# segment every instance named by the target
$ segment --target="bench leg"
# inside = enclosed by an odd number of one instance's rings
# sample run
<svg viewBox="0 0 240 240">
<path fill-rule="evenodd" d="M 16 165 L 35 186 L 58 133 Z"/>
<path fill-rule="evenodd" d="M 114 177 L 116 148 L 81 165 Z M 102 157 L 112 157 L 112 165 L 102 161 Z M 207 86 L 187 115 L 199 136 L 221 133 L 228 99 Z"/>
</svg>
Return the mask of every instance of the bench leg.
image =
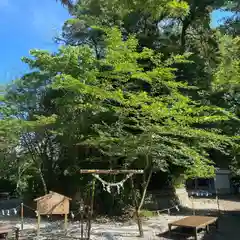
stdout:
<svg viewBox="0 0 240 240">
<path fill-rule="evenodd" d="M 209 225 L 207 225 L 206 228 L 206 232 L 209 233 Z"/>
<path fill-rule="evenodd" d="M 171 224 L 168 225 L 169 231 L 169 236 L 171 236 L 171 226 L 172 228 Z"/>
<path fill-rule="evenodd" d="M 194 232 L 195 240 L 198 240 L 198 229 L 196 228 L 195 227 Z"/>
<path fill-rule="evenodd" d="M 216 220 L 215 225 L 215 226 L 218 231 L 219 225 L 219 224 L 218 220 Z"/>
<path fill-rule="evenodd" d="M 18 240 L 19 240 L 19 231 L 18 227 L 15 231 L 15 239 Z"/>
<path fill-rule="evenodd" d="M 3 234 L 4 239 L 7 240 L 8 238 L 8 234 L 6 233 L 7 234 Z"/>
</svg>

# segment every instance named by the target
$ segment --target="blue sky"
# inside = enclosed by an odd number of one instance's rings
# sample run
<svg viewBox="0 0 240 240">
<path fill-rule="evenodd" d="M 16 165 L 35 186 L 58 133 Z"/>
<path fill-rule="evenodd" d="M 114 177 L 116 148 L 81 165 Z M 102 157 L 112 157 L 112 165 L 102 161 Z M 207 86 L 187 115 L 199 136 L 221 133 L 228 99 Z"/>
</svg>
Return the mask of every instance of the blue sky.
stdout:
<svg viewBox="0 0 240 240">
<path fill-rule="evenodd" d="M 21 56 L 28 56 L 30 49 L 35 48 L 51 50 L 55 50 L 57 46 L 52 39 L 61 31 L 61 27 L 65 20 L 69 18 L 67 10 L 59 3 L 54 0 L 0 0 L 0 52 L 1 56 L 0 67 L 0 84 L 6 83 L 21 75 L 27 71 L 27 66 L 21 62 Z"/>
<path fill-rule="evenodd" d="M 215 27 L 221 23 L 223 18 L 232 16 L 232 13 L 231 12 L 219 11 L 214 11 L 212 14 L 212 26 Z"/>
<path fill-rule="evenodd" d="M 1 56 L 0 67 L 0 84 L 5 84 L 20 76 L 27 71 L 27 66 L 21 62 L 21 56 L 28 56 L 30 48 L 46 49 L 53 51 L 57 49 L 57 45 L 53 42 L 53 38 L 61 31 L 61 27 L 65 20 L 70 17 L 66 9 L 59 3 L 54 0 L 0 0 L 0 52 Z M 221 18 L 227 14 L 220 12 L 215 12 L 213 15 L 213 20 L 212 25 L 216 26 Z"/>
</svg>

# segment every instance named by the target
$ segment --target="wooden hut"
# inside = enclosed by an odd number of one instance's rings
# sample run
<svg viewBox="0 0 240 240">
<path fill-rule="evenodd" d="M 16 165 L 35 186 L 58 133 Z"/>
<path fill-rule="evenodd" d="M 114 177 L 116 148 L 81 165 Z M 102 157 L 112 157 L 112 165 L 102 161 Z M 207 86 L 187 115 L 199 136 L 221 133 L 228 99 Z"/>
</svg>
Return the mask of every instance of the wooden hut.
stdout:
<svg viewBox="0 0 240 240">
<path fill-rule="evenodd" d="M 36 211 L 41 215 L 49 215 L 58 214 L 60 215 L 65 214 L 69 214 L 70 200 L 72 199 L 70 198 L 55 192 L 51 191 L 48 194 L 37 198 L 33 200 L 36 202 L 37 202 L 37 207 Z"/>
<path fill-rule="evenodd" d="M 70 202 L 71 198 L 65 196 L 55 192 L 51 191 L 47 194 L 37 198 L 33 200 L 36 202 L 37 202 L 37 207 L 36 211 L 38 218 L 38 228 L 37 226 L 38 231 L 38 235 L 39 235 L 40 227 L 40 216 L 43 215 L 64 215 L 65 217 L 65 222 L 64 227 L 66 231 L 67 227 L 67 215 L 69 214 Z"/>
</svg>

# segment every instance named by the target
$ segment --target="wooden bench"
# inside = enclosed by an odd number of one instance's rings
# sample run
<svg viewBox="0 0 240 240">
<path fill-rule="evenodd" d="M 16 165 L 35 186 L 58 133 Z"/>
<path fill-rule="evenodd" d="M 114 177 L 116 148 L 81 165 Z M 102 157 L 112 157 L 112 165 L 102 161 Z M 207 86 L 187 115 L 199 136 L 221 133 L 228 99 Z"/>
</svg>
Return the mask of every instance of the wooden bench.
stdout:
<svg viewBox="0 0 240 240">
<path fill-rule="evenodd" d="M 212 223 L 213 224 L 218 228 L 218 219 L 217 217 L 203 216 L 190 216 L 184 218 L 168 224 L 169 230 L 169 234 L 174 233 L 183 235 L 188 236 L 195 236 L 195 240 L 199 239 L 198 238 L 198 230 L 202 229 L 206 229 L 207 232 L 209 232 L 209 227 Z M 179 231 L 174 231 L 172 230 L 172 226 L 178 227 L 174 229 L 185 229 L 185 232 Z"/>
<path fill-rule="evenodd" d="M 8 239 L 8 235 L 13 232 L 15 232 L 15 239 L 18 240 L 19 238 L 19 228 L 13 227 L 9 225 L 5 225 L 7 226 L 0 226 L 0 240 L 3 240 Z"/>
</svg>

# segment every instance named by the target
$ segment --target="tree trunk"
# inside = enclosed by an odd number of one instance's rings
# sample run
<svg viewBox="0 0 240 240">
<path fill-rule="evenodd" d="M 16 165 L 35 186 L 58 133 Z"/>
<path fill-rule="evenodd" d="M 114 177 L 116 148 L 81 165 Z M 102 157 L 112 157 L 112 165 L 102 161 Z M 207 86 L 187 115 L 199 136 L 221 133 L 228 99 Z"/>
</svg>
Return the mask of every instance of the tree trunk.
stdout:
<svg viewBox="0 0 240 240">
<path fill-rule="evenodd" d="M 40 168 L 39 167 L 38 172 L 43 186 L 44 194 L 47 194 L 48 192 L 47 185 L 42 172 Z"/>
<path fill-rule="evenodd" d="M 141 196 L 140 204 L 138 204 L 135 191 L 133 179 L 131 178 L 132 191 L 134 204 L 136 213 L 137 222 L 139 231 L 139 235 L 140 237 L 144 237 L 144 234 L 142 224 L 140 213 L 140 211 L 144 203 L 145 198 L 148 186 L 151 179 L 152 173 L 153 171 L 151 167 L 146 183 L 145 183 L 143 192 Z"/>
<path fill-rule="evenodd" d="M 46 194 L 48 193 L 46 181 L 45 181 L 41 168 L 41 163 L 40 165 L 37 158 L 41 156 L 41 152 L 39 151 L 37 150 L 39 150 L 39 146 L 37 146 L 37 147 L 31 144 L 31 140 L 29 140 L 28 135 L 24 135 L 26 136 L 23 139 L 23 140 L 26 145 L 28 150 L 31 155 L 32 159 L 35 165 L 36 163 L 37 167 L 37 171 L 39 174 L 43 187 L 44 193 Z"/>
<path fill-rule="evenodd" d="M 192 22 L 193 22 L 195 18 L 196 6 L 194 2 L 193 7 L 192 5 L 189 13 L 182 22 L 182 28 L 180 40 L 181 44 L 181 52 L 183 53 L 185 52 L 186 42 L 186 34 L 189 27 Z"/>
<path fill-rule="evenodd" d="M 138 211 L 140 211 L 143 205 L 145 198 L 148 186 L 152 176 L 153 171 L 151 167 L 150 172 L 148 176 L 147 181 L 144 186 L 144 189 L 142 194 L 140 203 L 138 207 Z"/>
<path fill-rule="evenodd" d="M 172 185 L 173 189 L 174 201 L 175 202 L 182 207 L 187 208 L 191 208 L 192 206 L 190 199 L 189 199 L 185 184 L 186 182 L 186 180 L 184 175 L 181 171 L 179 172 L 175 172 L 175 173 L 172 179 Z"/>
<path fill-rule="evenodd" d="M 139 213 L 137 200 L 135 190 L 133 179 L 131 177 L 131 184 L 132 190 L 133 202 L 135 209 L 136 216 L 137 220 L 137 223 L 139 231 L 139 235 L 140 237 L 144 237 L 144 234 L 142 224 L 141 218 Z"/>
</svg>

